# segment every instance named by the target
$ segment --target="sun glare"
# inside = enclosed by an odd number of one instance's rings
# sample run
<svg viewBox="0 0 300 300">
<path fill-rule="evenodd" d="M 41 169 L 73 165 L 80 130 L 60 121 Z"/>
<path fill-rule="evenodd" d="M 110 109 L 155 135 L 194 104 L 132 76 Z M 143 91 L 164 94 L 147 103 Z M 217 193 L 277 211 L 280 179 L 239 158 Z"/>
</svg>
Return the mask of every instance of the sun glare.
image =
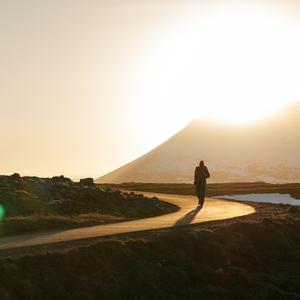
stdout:
<svg viewBox="0 0 300 300">
<path fill-rule="evenodd" d="M 287 103 L 300 99 L 299 71 L 300 67 L 300 52 L 299 25 L 278 14 L 259 14 L 254 11 L 239 11 L 191 18 L 179 24 L 174 24 L 161 33 L 160 37 L 150 51 L 143 55 L 144 63 L 139 62 L 138 77 L 137 81 L 139 86 L 137 98 L 149 110 L 153 109 L 160 110 L 174 122 L 182 117 L 189 119 L 198 116 L 220 121 L 235 123 L 253 121 L 271 114 Z M 151 107 L 146 105 L 151 102 Z"/>
</svg>

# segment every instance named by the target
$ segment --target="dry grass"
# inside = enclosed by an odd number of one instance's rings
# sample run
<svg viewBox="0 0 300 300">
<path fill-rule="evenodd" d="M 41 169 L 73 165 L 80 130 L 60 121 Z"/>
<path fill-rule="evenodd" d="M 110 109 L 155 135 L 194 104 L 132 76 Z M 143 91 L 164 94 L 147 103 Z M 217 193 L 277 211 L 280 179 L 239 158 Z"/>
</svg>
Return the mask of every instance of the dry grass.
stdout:
<svg viewBox="0 0 300 300">
<path fill-rule="evenodd" d="M 0 236 L 7 236 L 24 233 L 40 231 L 58 229 L 63 229 L 75 227 L 98 225 L 123 221 L 131 219 L 120 216 L 95 213 L 84 213 L 86 214 L 81 214 L 70 216 L 55 214 L 37 214 L 26 216 L 6 217 L 0 224 Z"/>
</svg>

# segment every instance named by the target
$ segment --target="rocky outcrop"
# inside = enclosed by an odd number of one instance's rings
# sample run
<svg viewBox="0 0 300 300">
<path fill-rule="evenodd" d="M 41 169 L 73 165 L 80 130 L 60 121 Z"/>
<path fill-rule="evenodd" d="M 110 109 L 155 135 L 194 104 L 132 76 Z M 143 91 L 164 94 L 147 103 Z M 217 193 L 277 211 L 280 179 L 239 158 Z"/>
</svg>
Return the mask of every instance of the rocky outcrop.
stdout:
<svg viewBox="0 0 300 300">
<path fill-rule="evenodd" d="M 85 179 L 80 179 L 80 185 L 89 187 L 93 187 L 95 186 L 94 181 L 94 179 L 92 178 L 83 178 Z"/>
<path fill-rule="evenodd" d="M 66 215 L 73 216 L 79 214 L 96 213 L 120 216 L 124 216 L 128 218 L 139 218 L 157 215 L 174 210 L 173 205 L 166 204 L 154 198 L 150 200 L 141 195 L 133 193 L 125 193 L 114 189 L 97 187 L 94 183 L 92 178 L 85 178 L 80 180 L 80 182 L 74 182 L 70 179 L 63 176 L 56 176 L 51 178 L 23 177 L 14 174 L 13 176 L 0 176 L 0 206 L 4 209 L 6 217 L 23 216 L 27 216 L 35 214 L 45 214 Z"/>
</svg>

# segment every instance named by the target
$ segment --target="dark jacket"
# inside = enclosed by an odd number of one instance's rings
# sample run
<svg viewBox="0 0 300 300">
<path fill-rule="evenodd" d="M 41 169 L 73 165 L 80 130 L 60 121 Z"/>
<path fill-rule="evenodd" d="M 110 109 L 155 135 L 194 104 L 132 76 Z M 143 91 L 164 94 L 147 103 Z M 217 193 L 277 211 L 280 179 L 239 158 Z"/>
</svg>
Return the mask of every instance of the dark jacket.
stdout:
<svg viewBox="0 0 300 300">
<path fill-rule="evenodd" d="M 206 179 L 210 177 L 210 174 L 206 166 L 197 166 L 195 170 L 194 180 L 194 184 L 199 184 L 206 183 Z"/>
</svg>

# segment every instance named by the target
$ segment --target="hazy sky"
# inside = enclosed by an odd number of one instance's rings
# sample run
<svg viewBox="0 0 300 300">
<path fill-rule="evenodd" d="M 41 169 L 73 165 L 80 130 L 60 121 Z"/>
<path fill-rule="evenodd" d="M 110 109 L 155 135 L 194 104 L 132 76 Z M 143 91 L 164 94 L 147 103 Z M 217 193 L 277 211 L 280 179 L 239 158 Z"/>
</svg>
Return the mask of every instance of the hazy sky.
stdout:
<svg viewBox="0 0 300 300">
<path fill-rule="evenodd" d="M 300 22 L 300 1 L 254 1 L 130 0 L 82 1 L 70 0 L 0 0 L 0 99 L 1 137 L 0 174 L 16 173 L 47 176 L 64 174 L 74 178 L 85 176 L 97 177 L 139 156 L 162 142 L 197 116 L 232 122 L 249 121 L 266 115 L 286 104 L 300 99 Z"/>
</svg>

